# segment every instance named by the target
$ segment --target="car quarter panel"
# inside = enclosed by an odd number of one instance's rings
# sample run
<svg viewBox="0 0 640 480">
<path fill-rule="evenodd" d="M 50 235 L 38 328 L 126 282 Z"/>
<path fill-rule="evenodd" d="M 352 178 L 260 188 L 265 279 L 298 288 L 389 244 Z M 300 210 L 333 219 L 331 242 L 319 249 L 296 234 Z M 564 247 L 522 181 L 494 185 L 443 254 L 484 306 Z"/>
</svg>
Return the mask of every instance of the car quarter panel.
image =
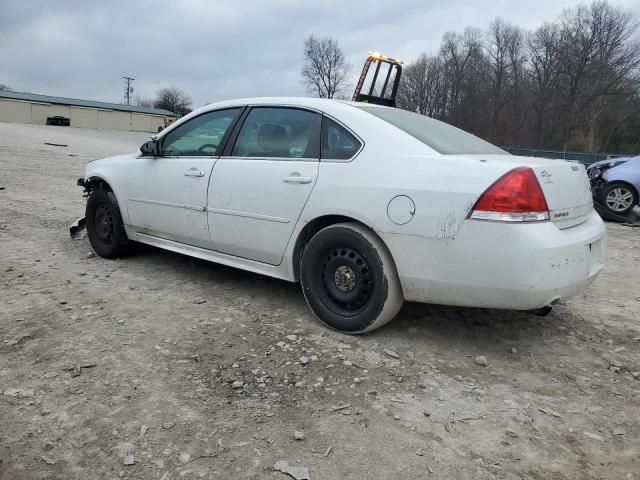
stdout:
<svg viewBox="0 0 640 480">
<path fill-rule="evenodd" d="M 325 214 L 338 214 L 366 218 L 367 225 L 378 232 L 438 238 L 454 238 L 478 197 L 494 180 L 511 168 L 502 164 L 493 165 L 476 159 L 450 158 L 445 156 L 401 155 L 381 143 L 380 148 L 370 144 L 352 163 L 321 162 L 318 182 L 303 213 L 303 220 L 308 221 Z M 408 197 L 406 206 L 400 205 L 399 209 L 408 208 L 407 212 L 394 212 L 390 202 L 400 196 Z"/>
</svg>

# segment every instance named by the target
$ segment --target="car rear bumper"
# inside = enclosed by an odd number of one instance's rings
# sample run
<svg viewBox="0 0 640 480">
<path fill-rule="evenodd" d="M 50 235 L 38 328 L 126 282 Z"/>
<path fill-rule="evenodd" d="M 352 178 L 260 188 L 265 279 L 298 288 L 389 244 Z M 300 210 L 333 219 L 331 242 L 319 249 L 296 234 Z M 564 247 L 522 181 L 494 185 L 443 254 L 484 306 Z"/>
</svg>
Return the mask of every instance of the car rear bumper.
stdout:
<svg viewBox="0 0 640 480">
<path fill-rule="evenodd" d="M 585 222 L 577 226 L 560 230 L 551 222 L 524 224 L 519 225 L 467 220 L 454 239 L 437 239 L 414 236 L 381 234 L 396 262 L 406 300 L 460 306 L 529 310 L 541 308 L 578 294 L 593 282 L 603 267 L 606 246 L 605 225 L 594 210 Z"/>
</svg>

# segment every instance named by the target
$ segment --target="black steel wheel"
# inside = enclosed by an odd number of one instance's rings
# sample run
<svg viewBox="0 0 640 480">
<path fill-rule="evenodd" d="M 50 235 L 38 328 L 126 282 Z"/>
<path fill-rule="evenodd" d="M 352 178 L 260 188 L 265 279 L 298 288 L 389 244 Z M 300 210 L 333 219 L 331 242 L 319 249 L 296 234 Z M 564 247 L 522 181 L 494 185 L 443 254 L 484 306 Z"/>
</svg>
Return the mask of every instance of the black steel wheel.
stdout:
<svg viewBox="0 0 640 480">
<path fill-rule="evenodd" d="M 90 242 L 95 252 L 100 256 L 106 258 L 115 258 L 123 256 L 132 251 L 133 243 L 127 238 L 117 202 L 113 193 L 109 190 L 105 188 L 98 188 L 92 191 L 88 199 L 85 216 L 86 220 L 87 232 Z"/>
<path fill-rule="evenodd" d="M 300 278 L 306 300 L 314 313 L 321 321 L 332 328 L 347 333 L 363 333 L 379 327 L 391 320 L 397 313 L 403 302 L 402 294 L 394 263 L 387 249 L 375 234 L 363 226 L 352 223 L 344 223 L 330 226 L 317 233 L 305 247 L 302 257 L 300 272 Z"/>
<path fill-rule="evenodd" d="M 322 267 L 318 274 L 323 287 L 320 292 L 327 306 L 337 314 L 345 316 L 353 316 L 363 311 L 366 307 L 372 296 L 375 287 L 375 283 L 369 265 L 361 252 L 349 247 L 339 245 L 333 248 L 327 248 L 322 256 Z"/>
<path fill-rule="evenodd" d="M 95 209 L 93 221 L 97 238 L 105 245 L 111 245 L 113 241 L 113 234 L 114 230 L 113 219 L 113 214 L 110 208 L 102 202 L 99 202 Z"/>
</svg>

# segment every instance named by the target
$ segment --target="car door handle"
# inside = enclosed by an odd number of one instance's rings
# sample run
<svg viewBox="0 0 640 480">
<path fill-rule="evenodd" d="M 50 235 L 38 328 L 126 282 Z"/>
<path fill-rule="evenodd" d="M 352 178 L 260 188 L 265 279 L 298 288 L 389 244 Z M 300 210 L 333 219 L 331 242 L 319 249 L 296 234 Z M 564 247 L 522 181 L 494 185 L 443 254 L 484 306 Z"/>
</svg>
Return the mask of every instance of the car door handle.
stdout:
<svg viewBox="0 0 640 480">
<path fill-rule="evenodd" d="M 286 177 L 282 180 L 287 183 L 307 184 L 312 182 L 312 178 L 298 175 L 292 175 L 287 177 Z"/>
<path fill-rule="evenodd" d="M 184 173 L 185 176 L 196 177 L 202 177 L 206 174 L 202 171 L 193 169 L 191 169 Z"/>
</svg>

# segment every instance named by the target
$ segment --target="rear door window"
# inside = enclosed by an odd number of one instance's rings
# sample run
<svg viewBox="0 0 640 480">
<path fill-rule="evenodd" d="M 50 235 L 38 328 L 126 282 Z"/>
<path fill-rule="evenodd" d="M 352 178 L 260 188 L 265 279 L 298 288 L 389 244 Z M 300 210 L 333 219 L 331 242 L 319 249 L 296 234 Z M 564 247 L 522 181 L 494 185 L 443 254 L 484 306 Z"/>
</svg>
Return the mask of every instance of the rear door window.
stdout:
<svg viewBox="0 0 640 480">
<path fill-rule="evenodd" d="M 362 146 L 361 142 L 345 128 L 330 118 L 324 117 L 322 127 L 321 159 L 332 160 L 346 160 L 350 159 L 356 155 Z"/>
<path fill-rule="evenodd" d="M 302 109 L 281 107 L 254 107 L 247 116 L 239 133 L 231 155 L 237 157 L 270 158 L 313 158 L 318 159 L 320 151 L 319 144 L 321 116 L 317 113 Z"/>
</svg>

